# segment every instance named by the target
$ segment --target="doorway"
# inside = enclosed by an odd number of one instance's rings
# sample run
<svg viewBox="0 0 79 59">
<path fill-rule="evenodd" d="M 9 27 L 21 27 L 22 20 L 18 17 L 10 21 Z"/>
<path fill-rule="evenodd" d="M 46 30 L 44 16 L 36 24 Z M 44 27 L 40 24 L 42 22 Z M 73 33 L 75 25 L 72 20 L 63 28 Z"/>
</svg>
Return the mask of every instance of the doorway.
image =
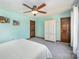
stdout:
<svg viewBox="0 0 79 59">
<path fill-rule="evenodd" d="M 70 24 L 70 17 L 64 17 L 66 18 L 61 18 L 61 41 L 66 43 L 70 43 L 70 27 L 71 29 Z"/>
<path fill-rule="evenodd" d="M 35 21 L 30 20 L 30 38 L 35 37 Z"/>
</svg>

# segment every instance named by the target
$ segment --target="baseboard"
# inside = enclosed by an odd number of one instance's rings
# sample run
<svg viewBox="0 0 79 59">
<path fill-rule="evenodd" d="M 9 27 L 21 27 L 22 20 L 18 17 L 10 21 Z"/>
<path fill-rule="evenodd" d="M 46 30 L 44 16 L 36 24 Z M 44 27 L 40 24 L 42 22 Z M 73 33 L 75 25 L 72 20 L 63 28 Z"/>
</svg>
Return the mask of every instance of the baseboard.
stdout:
<svg viewBox="0 0 79 59">
<path fill-rule="evenodd" d="M 35 38 L 39 38 L 44 39 L 44 37 L 39 37 L 35 36 L 35 37 L 26 38 L 28 39 Z"/>
<path fill-rule="evenodd" d="M 30 38 L 27 38 L 28 41 Z"/>
<path fill-rule="evenodd" d="M 34 37 L 29 37 L 31 38 L 27 38 L 27 39 L 36 38 Z"/>
<path fill-rule="evenodd" d="M 56 40 L 56 42 L 62 42 L 60 40 Z"/>
<path fill-rule="evenodd" d="M 44 37 L 37 37 L 36 35 L 36 38 L 39 38 L 44 39 Z"/>
</svg>

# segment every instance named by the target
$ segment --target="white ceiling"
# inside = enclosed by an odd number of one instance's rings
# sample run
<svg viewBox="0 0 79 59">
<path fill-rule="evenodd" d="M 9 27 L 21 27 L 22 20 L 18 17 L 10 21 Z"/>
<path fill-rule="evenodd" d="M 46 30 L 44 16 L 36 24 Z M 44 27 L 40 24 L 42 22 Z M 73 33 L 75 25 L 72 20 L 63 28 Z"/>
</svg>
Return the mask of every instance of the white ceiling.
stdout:
<svg viewBox="0 0 79 59">
<path fill-rule="evenodd" d="M 25 14 L 22 12 L 30 10 L 26 7 L 21 4 L 25 3 L 28 4 L 30 6 L 36 5 L 40 5 L 42 3 L 46 3 L 47 5 L 47 6 L 43 8 L 43 10 L 49 12 L 45 15 L 55 15 L 56 14 L 70 9 L 72 5 L 73 1 L 74 0 L 0 0 L 0 8 L 11 11 L 23 14 Z M 42 16 L 46 16 L 44 15 L 39 13 L 37 16 L 41 15 Z M 24 15 L 31 15 L 32 17 L 32 14 L 30 13 Z"/>
</svg>

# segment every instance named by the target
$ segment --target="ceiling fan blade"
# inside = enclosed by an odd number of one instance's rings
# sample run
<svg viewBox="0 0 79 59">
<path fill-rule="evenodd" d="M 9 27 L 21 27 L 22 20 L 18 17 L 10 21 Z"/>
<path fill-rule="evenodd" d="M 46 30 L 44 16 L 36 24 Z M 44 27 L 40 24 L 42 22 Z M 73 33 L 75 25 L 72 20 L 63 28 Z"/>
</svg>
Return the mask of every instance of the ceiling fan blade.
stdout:
<svg viewBox="0 0 79 59">
<path fill-rule="evenodd" d="M 32 11 L 26 11 L 23 13 L 28 13 Z"/>
<path fill-rule="evenodd" d="M 31 9 L 33 9 L 31 7 L 24 3 L 23 4 L 23 5 Z"/>
<path fill-rule="evenodd" d="M 41 5 L 36 8 L 39 9 L 40 9 L 46 6 L 46 4 L 44 3 L 42 4 Z"/>
<path fill-rule="evenodd" d="M 48 12 L 42 11 L 38 11 L 38 12 L 46 14 Z"/>
</svg>

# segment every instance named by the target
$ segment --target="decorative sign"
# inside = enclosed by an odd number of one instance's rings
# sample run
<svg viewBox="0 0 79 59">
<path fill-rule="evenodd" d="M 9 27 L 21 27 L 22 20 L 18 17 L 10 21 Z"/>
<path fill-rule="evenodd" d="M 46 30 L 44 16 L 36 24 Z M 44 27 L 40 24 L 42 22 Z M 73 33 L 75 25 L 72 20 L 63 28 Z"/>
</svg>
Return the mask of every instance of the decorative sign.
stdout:
<svg viewBox="0 0 79 59">
<path fill-rule="evenodd" d="M 19 22 L 17 20 L 13 20 L 13 25 L 15 26 L 19 25 Z"/>
<path fill-rule="evenodd" d="M 2 16 L 0 16 L 0 23 L 10 23 L 10 19 Z"/>
</svg>

